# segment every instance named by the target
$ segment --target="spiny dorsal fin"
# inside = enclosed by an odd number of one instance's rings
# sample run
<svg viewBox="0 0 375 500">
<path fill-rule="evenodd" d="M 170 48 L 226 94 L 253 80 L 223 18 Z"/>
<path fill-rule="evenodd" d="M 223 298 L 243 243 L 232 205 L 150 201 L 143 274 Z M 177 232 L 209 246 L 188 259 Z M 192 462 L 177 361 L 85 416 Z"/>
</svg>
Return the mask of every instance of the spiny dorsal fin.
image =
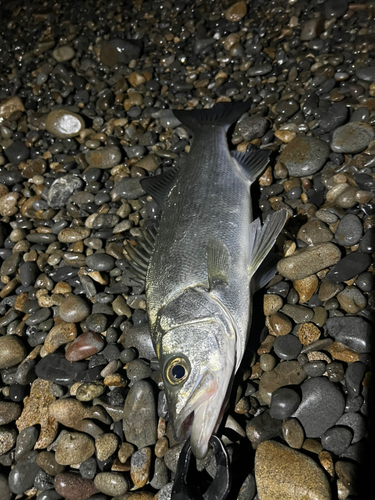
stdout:
<svg viewBox="0 0 375 500">
<path fill-rule="evenodd" d="M 259 218 L 253 221 L 250 226 L 250 252 L 249 275 L 251 278 L 259 267 L 273 246 L 287 219 L 287 210 L 280 210 L 267 217 L 267 219 L 262 227 Z"/>
<path fill-rule="evenodd" d="M 140 182 L 143 189 L 157 202 L 160 207 L 162 207 L 171 189 L 180 170 L 180 167 L 171 168 L 159 175 L 154 177 L 149 177 L 143 178 Z"/>
<path fill-rule="evenodd" d="M 210 290 L 221 284 L 228 284 L 229 280 L 230 258 L 229 252 L 225 244 L 215 237 L 211 237 L 208 242 L 207 249 L 207 267 Z"/>
<path fill-rule="evenodd" d="M 234 103 L 222 102 L 218 103 L 209 109 L 179 110 L 173 110 L 175 117 L 184 125 L 194 132 L 197 129 L 203 127 L 222 126 L 227 129 L 235 122 L 246 112 L 250 109 L 252 99 L 250 99 L 245 102 L 238 102 Z"/>
<path fill-rule="evenodd" d="M 269 161 L 269 157 L 272 151 L 265 149 L 263 150 L 253 150 L 243 153 L 236 151 L 231 152 L 231 156 L 235 159 L 237 163 L 243 167 L 246 172 L 251 183 L 253 183 L 262 173 Z"/>
<path fill-rule="evenodd" d="M 145 280 L 150 258 L 153 252 L 159 223 L 156 219 L 149 228 L 143 228 L 141 233 L 137 238 L 135 247 L 128 242 L 124 245 L 125 252 L 125 256 L 137 276 Z"/>
</svg>

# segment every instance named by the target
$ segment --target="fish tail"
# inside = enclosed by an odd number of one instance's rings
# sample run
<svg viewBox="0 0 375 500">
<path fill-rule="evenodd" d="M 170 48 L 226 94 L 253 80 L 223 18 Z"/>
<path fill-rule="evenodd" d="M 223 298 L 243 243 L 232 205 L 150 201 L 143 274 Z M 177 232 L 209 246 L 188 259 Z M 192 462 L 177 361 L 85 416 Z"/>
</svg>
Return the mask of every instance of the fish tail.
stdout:
<svg viewBox="0 0 375 500">
<path fill-rule="evenodd" d="M 221 126 L 226 128 L 226 130 L 246 112 L 250 109 L 252 99 L 250 99 L 245 102 L 221 102 L 209 109 L 195 109 L 190 111 L 173 109 L 174 116 L 184 125 L 193 131 L 198 128 L 204 127 Z"/>
</svg>

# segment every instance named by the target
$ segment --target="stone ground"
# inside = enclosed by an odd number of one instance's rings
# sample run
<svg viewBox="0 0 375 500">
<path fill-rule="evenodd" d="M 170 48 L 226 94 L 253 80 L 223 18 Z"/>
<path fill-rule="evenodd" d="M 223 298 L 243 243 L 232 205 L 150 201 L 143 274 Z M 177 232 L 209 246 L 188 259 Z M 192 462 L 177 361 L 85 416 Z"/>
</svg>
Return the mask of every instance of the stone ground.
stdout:
<svg viewBox="0 0 375 500">
<path fill-rule="evenodd" d="M 252 100 L 251 108 L 229 132 L 229 148 L 244 152 L 256 147 L 272 151 L 270 165 L 253 188 L 254 212 L 264 220 L 270 213 L 286 208 L 289 219 L 274 249 L 279 253 L 278 274 L 254 298 L 255 315 L 248 350 L 235 381 L 230 409 L 219 433 L 234 462 L 231 500 L 361 499 L 374 497 L 370 458 L 374 448 L 369 433 L 370 384 L 374 313 L 375 187 L 375 3 L 340 0 L 172 1 L 1 1 L 0 6 L 0 375 L 0 499 L 77 500 L 169 500 L 181 445 L 173 439 L 162 381 L 148 329 L 144 285 L 134 274 L 125 256 L 125 244 L 134 242 L 161 212 L 155 202 L 143 192 L 138 179 L 173 169 L 189 152 L 193 135 L 173 116 L 172 109 L 210 108 L 216 103 Z M 213 476 L 216 464 L 211 454 L 196 465 Z"/>
</svg>

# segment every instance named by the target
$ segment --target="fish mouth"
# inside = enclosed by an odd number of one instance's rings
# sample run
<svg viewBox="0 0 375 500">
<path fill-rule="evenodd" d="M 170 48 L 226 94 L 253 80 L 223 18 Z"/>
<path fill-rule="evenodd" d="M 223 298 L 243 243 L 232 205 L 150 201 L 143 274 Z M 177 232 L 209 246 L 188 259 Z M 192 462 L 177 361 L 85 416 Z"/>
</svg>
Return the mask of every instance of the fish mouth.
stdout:
<svg viewBox="0 0 375 500">
<path fill-rule="evenodd" d="M 188 401 L 182 412 L 173 419 L 173 425 L 175 437 L 179 441 L 185 439 L 190 435 L 190 442 L 193 453 L 199 460 L 205 457 L 209 448 L 209 440 L 212 434 L 216 431 L 217 427 L 220 423 L 223 412 L 222 410 L 225 405 L 225 401 L 221 396 L 216 378 L 213 372 L 206 370 L 200 380 Z"/>
</svg>

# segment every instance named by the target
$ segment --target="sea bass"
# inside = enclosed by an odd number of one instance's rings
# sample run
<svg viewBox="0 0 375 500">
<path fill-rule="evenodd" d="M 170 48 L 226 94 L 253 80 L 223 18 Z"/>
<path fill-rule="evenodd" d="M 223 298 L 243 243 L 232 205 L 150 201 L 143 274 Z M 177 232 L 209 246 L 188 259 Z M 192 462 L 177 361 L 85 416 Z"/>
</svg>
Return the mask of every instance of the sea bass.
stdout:
<svg viewBox="0 0 375 500">
<path fill-rule="evenodd" d="M 216 430 L 223 416 L 234 376 L 241 362 L 247 342 L 251 315 L 252 277 L 273 245 L 286 220 L 286 211 L 279 211 L 268 218 L 262 227 L 259 219 L 252 222 L 250 186 L 262 172 L 268 162 L 269 151 L 263 150 L 241 154 L 229 151 L 226 135 L 229 127 L 251 106 L 249 101 L 243 103 L 221 103 L 208 110 L 204 109 L 190 111 L 174 110 L 175 117 L 193 132 L 193 143 L 185 164 L 180 167 L 172 168 L 160 175 L 142 180 L 142 187 L 162 208 L 161 218 L 147 267 L 146 284 L 147 309 L 152 337 L 163 377 L 169 412 L 176 438 L 180 439 L 190 433 L 192 451 L 197 458 L 203 458 L 208 450 L 210 437 Z M 138 268 L 146 267 L 140 260 L 138 251 Z"/>
</svg>

